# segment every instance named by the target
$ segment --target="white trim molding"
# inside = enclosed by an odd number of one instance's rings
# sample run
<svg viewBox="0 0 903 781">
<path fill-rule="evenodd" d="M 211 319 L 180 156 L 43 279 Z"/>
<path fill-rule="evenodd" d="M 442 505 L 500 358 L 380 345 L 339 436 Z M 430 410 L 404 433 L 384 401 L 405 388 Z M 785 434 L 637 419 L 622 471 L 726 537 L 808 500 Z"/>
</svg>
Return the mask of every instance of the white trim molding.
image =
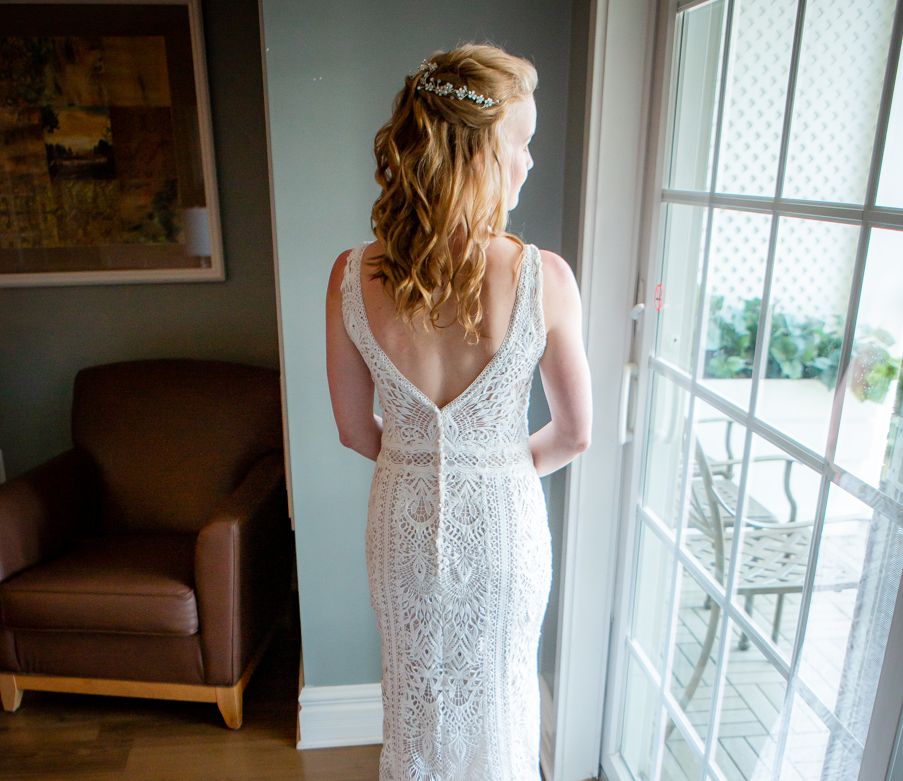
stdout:
<svg viewBox="0 0 903 781">
<path fill-rule="evenodd" d="M 380 683 L 328 686 L 303 686 L 299 698 L 299 732 L 298 749 L 305 749 L 375 744 L 382 743 L 383 713 Z"/>
<path fill-rule="evenodd" d="M 629 470 L 632 445 L 619 443 L 620 410 L 631 408 L 620 395 L 632 386 L 610 379 L 623 377 L 625 365 L 630 363 L 634 322 L 630 316 L 636 302 L 641 213 L 646 146 L 655 0 L 593 0 L 591 15 L 582 204 L 578 278 L 584 303 L 587 353 L 593 375 L 593 446 L 570 467 L 567 486 L 554 695 L 554 761 L 547 781 L 576 781 L 596 776 L 599 769 L 611 628 L 615 615 L 618 556 L 624 476 Z"/>
</svg>

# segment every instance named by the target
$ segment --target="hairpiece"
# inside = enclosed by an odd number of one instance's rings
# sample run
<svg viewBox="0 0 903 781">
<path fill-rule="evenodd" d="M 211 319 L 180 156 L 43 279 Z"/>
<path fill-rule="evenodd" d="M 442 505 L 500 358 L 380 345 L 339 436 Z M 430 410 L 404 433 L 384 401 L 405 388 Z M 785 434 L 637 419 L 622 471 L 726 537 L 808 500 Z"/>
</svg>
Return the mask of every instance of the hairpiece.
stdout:
<svg viewBox="0 0 903 781">
<path fill-rule="evenodd" d="M 439 82 L 430 75 L 439 67 L 436 62 L 424 60 L 416 73 L 426 73 L 417 86 L 418 91 L 422 90 L 433 93 L 439 96 L 471 101 L 483 108 L 487 108 L 497 105 L 501 102 L 490 97 L 486 97 L 464 86 L 455 87 L 451 82 Z"/>
</svg>

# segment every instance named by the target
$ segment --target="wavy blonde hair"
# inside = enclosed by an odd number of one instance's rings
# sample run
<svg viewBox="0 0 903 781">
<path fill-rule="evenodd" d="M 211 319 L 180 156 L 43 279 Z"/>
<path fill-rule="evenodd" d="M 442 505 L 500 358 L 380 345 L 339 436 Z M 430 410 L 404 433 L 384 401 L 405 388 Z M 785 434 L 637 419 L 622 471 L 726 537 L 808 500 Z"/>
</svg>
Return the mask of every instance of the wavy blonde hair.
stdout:
<svg viewBox="0 0 903 781">
<path fill-rule="evenodd" d="M 373 279 L 380 279 L 394 301 L 397 314 L 409 324 L 418 313 L 425 313 L 424 326 L 440 327 L 439 310 L 450 298 L 456 302 L 456 319 L 464 328 L 468 339 L 479 340 L 483 314 L 480 297 L 486 266 L 486 249 L 493 233 L 504 233 L 522 245 L 521 239 L 506 232 L 508 187 L 500 125 L 512 103 L 532 95 L 538 81 L 533 64 L 493 46 L 470 44 L 428 58 L 438 67 L 428 72 L 423 69 L 407 77 L 395 100 L 392 117 L 375 136 L 376 180 L 383 190 L 371 210 L 372 229 L 385 250 L 374 262 Z M 465 88 L 495 100 L 497 104 L 486 108 L 470 100 L 438 95 L 417 87 L 427 78 Z"/>
</svg>

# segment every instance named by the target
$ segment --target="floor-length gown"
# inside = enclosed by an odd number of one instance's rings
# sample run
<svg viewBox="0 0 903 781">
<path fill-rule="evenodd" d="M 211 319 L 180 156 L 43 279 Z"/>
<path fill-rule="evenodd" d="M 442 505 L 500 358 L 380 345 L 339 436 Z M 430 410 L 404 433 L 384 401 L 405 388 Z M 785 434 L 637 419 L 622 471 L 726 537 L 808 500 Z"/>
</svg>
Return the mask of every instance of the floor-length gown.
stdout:
<svg viewBox="0 0 903 781">
<path fill-rule="evenodd" d="M 347 332 L 371 369 L 382 411 L 384 428 L 370 493 L 366 543 L 369 585 L 382 645 L 384 740 L 380 763 L 380 781 L 539 781 L 539 705 L 537 654 L 540 628 L 548 597 L 551 566 L 550 541 L 543 493 L 528 447 L 527 409 L 534 369 L 545 348 L 540 253 L 533 245 L 526 245 L 521 262 L 514 307 L 506 336 L 494 357 L 462 394 L 440 408 L 401 374 L 377 342 L 369 326 L 361 292 L 361 246 L 350 253 L 342 284 L 344 321 Z"/>
</svg>

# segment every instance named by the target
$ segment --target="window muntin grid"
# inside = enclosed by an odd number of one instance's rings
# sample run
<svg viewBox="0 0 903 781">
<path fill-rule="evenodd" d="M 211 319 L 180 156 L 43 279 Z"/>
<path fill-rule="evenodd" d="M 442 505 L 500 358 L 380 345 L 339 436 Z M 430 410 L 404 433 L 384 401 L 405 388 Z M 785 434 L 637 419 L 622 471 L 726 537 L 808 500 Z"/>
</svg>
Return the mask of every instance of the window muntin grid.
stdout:
<svg viewBox="0 0 903 781">
<path fill-rule="evenodd" d="M 708 298 L 693 312 L 695 347 L 689 361 L 673 361 L 673 356 L 660 353 L 649 360 L 653 378 L 666 377 L 689 394 L 689 420 L 693 420 L 698 398 L 748 430 L 743 459 L 749 463 L 753 435 L 815 471 L 819 479 L 812 556 L 803 593 L 799 630 L 794 640 L 792 658 L 783 657 L 762 630 L 730 598 L 735 586 L 739 544 L 732 550 L 725 594 L 680 545 L 685 526 L 690 470 L 684 470 L 685 478 L 680 488 L 681 514 L 675 530 L 668 529 L 658 517 L 640 510 L 638 516 L 645 532 L 652 530 L 670 549 L 674 559 L 695 575 L 710 597 L 717 600 L 726 614 L 720 637 L 721 647 L 729 646 L 728 632 L 748 634 L 758 652 L 786 682 L 780 737 L 774 748 L 774 760 L 783 764 L 792 754 L 784 750 L 800 738 L 789 727 L 796 723 L 805 709 L 819 721 L 832 744 L 828 754 L 834 757 L 840 745 L 854 759 L 861 754 L 862 743 L 851 733 L 799 674 L 800 655 L 816 573 L 815 563 L 831 485 L 841 484 L 873 509 L 882 508 L 895 529 L 903 529 L 903 507 L 850 473 L 831 465 L 843 405 L 835 403 L 830 412 L 828 445 L 822 452 L 796 440 L 755 414 L 764 363 L 760 336 L 750 388 L 752 414 L 742 405 L 719 395 L 700 380 Z M 673 188 L 663 190 L 662 199 L 665 210 L 677 204 L 705 209 L 710 214 L 719 207 L 770 215 L 772 225 L 766 265 L 762 316 L 759 330 L 765 333 L 774 275 L 779 217 L 788 217 L 854 225 L 860 232 L 851 267 L 851 304 L 848 308 L 841 363 L 849 361 L 869 234 L 876 225 L 896 231 L 903 229 L 903 212 L 874 204 L 892 93 L 891 85 L 884 84 L 877 116 L 876 148 L 872 150 L 861 203 L 838 203 L 782 197 L 787 164 L 795 81 L 798 73 L 805 4 L 798 11 L 790 68 L 787 108 L 784 118 L 774 196 L 715 192 L 714 171 L 719 170 L 719 140 L 724 129 L 724 99 L 718 95 L 709 156 L 697 155 L 705 164 L 708 192 Z M 671 616 L 664 671 L 652 673 L 648 663 L 634 666 L 646 673 L 660 694 L 655 758 L 651 761 L 651 777 L 662 771 L 664 738 L 672 723 L 702 762 L 700 776 L 720 779 L 725 777 L 715 763 L 715 742 L 711 736 L 704 745 L 670 692 L 665 692 L 663 683 L 672 673 L 677 605 L 676 582 L 669 599 Z M 724 2 L 724 38 L 718 42 L 721 67 L 730 55 L 733 17 L 742 1 Z M 707 221 L 697 289 L 707 290 L 712 248 L 711 219 Z M 711 724 L 717 723 L 726 687 L 723 656 L 715 683 Z M 683 441 L 683 463 L 689 464 L 694 434 L 693 427 Z M 691 1 L 681 5 L 687 13 L 721 3 L 702 3 Z M 743 516 L 746 486 L 744 476 L 739 487 L 739 514 Z M 628 639 L 628 654 L 635 659 L 642 654 Z M 685 14 L 680 14 L 676 27 L 679 40 Z M 726 93 L 723 74 L 714 88 Z M 892 61 L 898 57 L 899 41 L 891 54 Z M 898 40 L 901 22 L 897 17 L 895 27 Z M 893 78 L 893 66 L 885 71 Z"/>
</svg>

